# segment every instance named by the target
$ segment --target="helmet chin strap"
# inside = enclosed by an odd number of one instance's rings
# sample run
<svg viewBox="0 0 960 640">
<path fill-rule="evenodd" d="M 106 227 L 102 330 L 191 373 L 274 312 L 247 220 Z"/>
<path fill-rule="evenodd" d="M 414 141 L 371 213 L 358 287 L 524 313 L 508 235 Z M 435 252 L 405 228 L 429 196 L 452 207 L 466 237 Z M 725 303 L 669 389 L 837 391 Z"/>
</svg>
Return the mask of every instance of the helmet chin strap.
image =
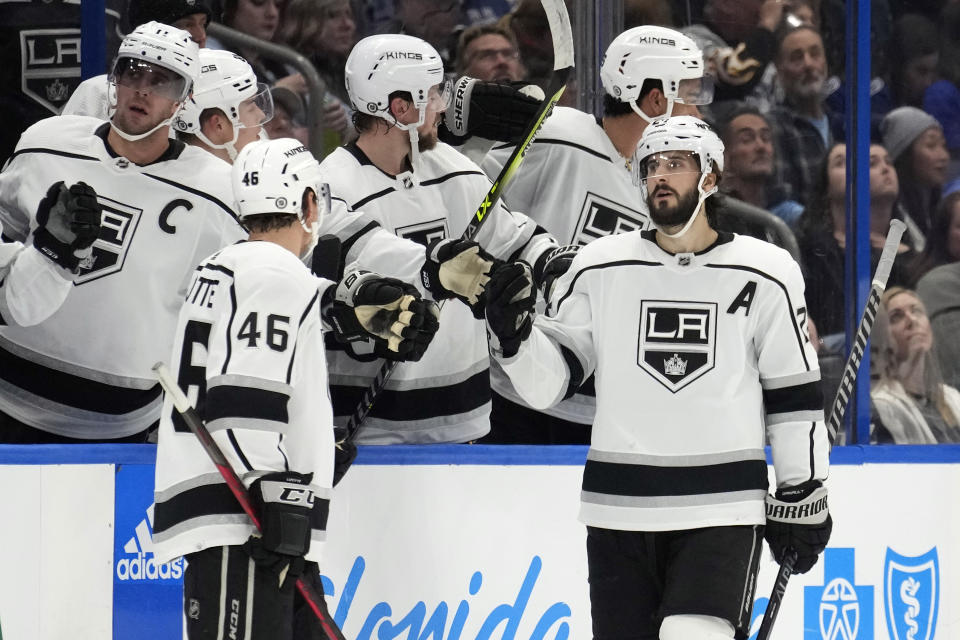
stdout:
<svg viewBox="0 0 960 640">
<path fill-rule="evenodd" d="M 684 226 L 677 233 L 667 233 L 661 225 L 654 224 L 658 232 L 663 234 L 666 238 L 677 238 L 687 233 L 692 226 L 696 218 L 704 207 L 705 199 L 717 191 L 719 187 L 715 186 L 709 191 L 705 192 L 703 188 L 703 184 L 708 174 L 702 173 L 697 186 L 699 196 L 697 204 Z"/>
<path fill-rule="evenodd" d="M 410 154 L 409 154 L 412 171 L 414 175 L 414 180 L 418 182 L 417 174 L 422 175 L 421 168 L 422 167 L 421 156 L 419 149 L 419 135 L 418 128 L 425 122 L 426 114 L 426 107 L 418 110 L 419 117 L 417 123 L 402 124 L 394 120 L 396 126 L 402 130 L 406 130 L 410 140 Z"/>
<path fill-rule="evenodd" d="M 631 109 L 648 123 L 651 123 L 658 119 L 662 118 L 671 117 L 674 103 L 674 98 L 667 97 L 667 108 L 664 114 L 658 116 L 652 117 L 648 115 L 637 105 L 636 101 L 631 101 L 630 103 Z"/>
<path fill-rule="evenodd" d="M 169 129 L 173 120 L 182 106 L 184 102 L 177 103 L 177 107 L 169 118 L 162 121 L 145 133 L 139 134 L 130 134 L 121 130 L 113 121 L 116 114 L 116 93 L 114 88 L 114 92 L 108 92 L 108 96 L 112 101 L 109 108 L 110 113 L 109 120 L 111 128 L 116 134 L 125 140 L 133 142 L 143 139 L 151 135 L 161 128 L 165 127 Z"/>
<path fill-rule="evenodd" d="M 202 131 L 197 131 L 196 136 L 207 145 L 212 148 L 225 150 L 230 158 L 231 163 L 235 161 L 238 154 L 239 153 L 235 146 L 239 133 L 239 127 L 236 125 L 232 125 L 233 131 L 233 136 L 231 141 L 221 144 L 214 143 L 205 136 Z M 261 134 L 263 133 L 263 129 L 261 128 Z"/>
</svg>

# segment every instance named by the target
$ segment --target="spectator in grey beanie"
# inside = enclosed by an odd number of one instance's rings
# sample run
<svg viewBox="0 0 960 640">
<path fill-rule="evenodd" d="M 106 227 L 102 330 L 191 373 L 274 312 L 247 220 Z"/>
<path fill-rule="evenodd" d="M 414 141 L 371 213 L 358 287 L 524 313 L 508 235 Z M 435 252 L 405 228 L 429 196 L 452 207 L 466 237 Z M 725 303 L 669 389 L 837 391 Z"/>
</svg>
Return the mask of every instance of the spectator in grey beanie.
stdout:
<svg viewBox="0 0 960 640">
<path fill-rule="evenodd" d="M 941 191 L 946 181 L 950 158 L 942 127 L 934 117 L 915 107 L 905 106 L 890 111 L 881 122 L 880 129 L 884 145 L 893 159 L 901 187 L 901 204 L 926 237 L 930 232 L 932 216 L 941 196 Z"/>
</svg>

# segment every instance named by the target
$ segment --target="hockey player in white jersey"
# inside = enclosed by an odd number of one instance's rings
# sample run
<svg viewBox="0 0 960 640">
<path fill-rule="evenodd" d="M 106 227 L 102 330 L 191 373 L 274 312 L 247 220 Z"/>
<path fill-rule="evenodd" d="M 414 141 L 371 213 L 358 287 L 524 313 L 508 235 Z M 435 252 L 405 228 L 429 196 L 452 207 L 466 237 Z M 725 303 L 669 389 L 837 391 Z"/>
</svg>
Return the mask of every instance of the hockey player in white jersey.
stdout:
<svg viewBox="0 0 960 640">
<path fill-rule="evenodd" d="M 37 227 L 32 244 L 0 241 L 0 325 L 31 326 L 43 321 L 61 306 L 72 287 L 73 279 L 79 272 L 80 263 L 92 254 L 91 246 L 100 233 L 101 208 L 91 187 L 81 182 L 67 187 L 63 182 L 53 184 L 39 205 L 36 217 Z"/>
<path fill-rule="evenodd" d="M 173 128 L 180 140 L 203 148 L 231 165 L 239 152 L 248 143 L 263 137 L 261 127 L 272 119 L 274 112 L 272 96 L 268 85 L 258 82 L 252 67 L 240 55 L 224 50 L 199 49 L 200 72 L 192 94 L 174 119 Z"/>
<path fill-rule="evenodd" d="M 115 87 L 116 108 L 109 123 L 83 116 L 56 116 L 37 123 L 22 134 L 16 151 L 0 175 L 0 222 L 9 239 L 31 244 L 38 228 L 37 208 L 54 183 L 83 181 L 96 191 L 102 210 L 101 232 L 60 309 L 34 327 L 0 326 L 0 439 L 6 442 L 141 441 L 159 417 L 160 389 L 150 368 L 167 355 L 178 309 L 195 265 L 210 253 L 247 236 L 236 220 L 229 185 L 230 166 L 212 155 L 168 138 L 169 124 L 191 90 L 198 68 L 198 49 L 187 32 L 156 23 L 142 25 L 123 40 L 111 77 Z"/>
<path fill-rule="evenodd" d="M 456 296 L 482 313 L 482 291 L 493 259 L 524 259 L 539 267 L 557 244 L 527 217 L 498 205 L 492 208 L 476 240 L 488 254 L 479 251 L 475 243 L 457 241 L 490 188 L 490 182 L 477 165 L 436 138 L 440 118 L 448 102 L 441 59 L 432 46 L 417 38 L 399 34 L 366 37 L 355 46 L 346 63 L 347 89 L 356 112 L 355 121 L 359 134 L 356 143 L 337 149 L 321 163 L 334 198 L 344 201 L 348 209 L 374 216 L 385 229 L 422 245 L 416 253 L 392 252 L 359 260 L 366 267 L 404 280 L 420 282 L 436 300 Z M 360 443 L 466 442 L 484 435 L 489 429 L 489 359 L 483 325 L 467 305 L 451 302 L 443 307 L 439 334 L 421 362 L 398 365 L 359 432 Z M 331 388 L 336 418 L 341 425 L 352 414 L 382 362 L 368 357 L 363 362 L 333 345 L 329 353 Z"/>
<path fill-rule="evenodd" d="M 716 134 L 697 118 L 683 116 L 655 121 L 645 132 L 638 151 L 643 190 L 655 228 L 601 238 L 583 247 L 555 288 L 556 315 L 531 319 L 533 282 L 517 263 L 497 269 L 488 285 L 487 321 L 492 337 L 491 348 L 523 398 L 534 407 L 548 407 L 573 391 L 586 376 L 597 373 L 597 410 L 583 478 L 580 518 L 588 527 L 587 549 L 594 638 L 722 639 L 747 637 L 763 534 L 778 562 L 791 550 L 797 553 L 796 571 L 808 572 L 827 543 L 832 526 L 827 507 L 828 439 L 823 419 L 817 357 L 807 337 L 801 270 L 785 250 L 752 238 L 713 230 L 711 202 L 723 169 L 723 146 Z M 768 495 L 765 435 L 771 444 L 777 489 Z"/>
<path fill-rule="evenodd" d="M 348 335 L 371 336 L 393 352 L 407 351 L 408 343 L 436 331 L 435 303 L 422 301 L 414 287 L 368 272 L 353 272 L 340 284 L 314 277 L 300 260 L 316 245 L 319 221 L 329 207 L 318 164 L 304 146 L 292 138 L 251 143 L 241 152 L 233 169 L 232 182 L 241 220 L 250 232 L 249 240 L 220 250 L 197 267 L 181 309 L 171 359 L 180 387 L 189 394 L 217 444 L 244 482 L 260 516 L 263 531 L 258 535 L 199 442 L 176 412 L 169 397 L 164 402 L 158 443 L 153 550 L 158 563 L 185 556 L 184 599 L 189 640 L 328 637 L 306 630 L 316 623 L 313 612 L 294 593 L 294 583 L 304 570 L 315 575 L 325 535 L 334 478 L 334 435 L 322 334 L 327 324 Z"/>
<path fill-rule="evenodd" d="M 546 281 L 550 281 L 569 264 L 575 249 L 597 238 L 648 227 L 647 207 L 640 196 L 632 168 L 637 144 L 649 122 L 658 117 L 674 115 L 699 115 L 698 106 L 712 100 L 712 83 L 705 77 L 701 52 L 691 39 L 677 31 L 657 26 L 639 26 L 623 32 L 610 43 L 599 70 L 605 91 L 603 118 L 570 108 L 556 107 L 527 152 L 523 166 L 506 191 L 504 200 L 508 206 L 525 212 L 571 250 L 558 255 L 547 271 Z M 527 408 L 495 365 L 491 377 L 494 394 L 491 435 L 483 442 L 504 443 L 586 443 L 594 414 L 593 380 L 587 380 L 581 392 L 544 413 Z M 490 178 L 497 176 L 512 149 L 502 147 L 489 153 L 482 166 Z"/>
</svg>

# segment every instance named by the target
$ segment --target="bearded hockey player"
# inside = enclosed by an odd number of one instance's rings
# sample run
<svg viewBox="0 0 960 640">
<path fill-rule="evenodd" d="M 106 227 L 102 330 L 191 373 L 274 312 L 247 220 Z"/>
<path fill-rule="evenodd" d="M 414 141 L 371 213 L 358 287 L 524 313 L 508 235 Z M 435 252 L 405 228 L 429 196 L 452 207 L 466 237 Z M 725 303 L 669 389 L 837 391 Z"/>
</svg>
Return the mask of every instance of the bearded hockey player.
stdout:
<svg viewBox="0 0 960 640">
<path fill-rule="evenodd" d="M 231 52 L 222 50 L 199 49 L 200 72 L 192 93 L 174 119 L 173 128 L 180 140 L 205 149 L 224 161 L 232 164 L 241 149 L 250 142 L 266 137 L 261 127 L 274 116 L 272 95 L 267 84 L 258 82 L 254 71 L 244 58 Z"/>
<path fill-rule="evenodd" d="M 323 543 L 334 477 L 334 436 L 322 332 L 327 324 L 347 338 L 360 334 L 373 338 L 395 353 L 418 357 L 410 348 L 414 344 L 425 347 L 436 330 L 435 303 L 421 301 L 415 287 L 368 272 L 353 272 L 340 284 L 314 277 L 301 261 L 315 247 L 320 220 L 330 206 L 317 163 L 305 146 L 291 138 L 251 143 L 238 156 L 231 178 L 241 220 L 250 232 L 249 241 L 232 245 L 210 256 L 195 270 L 179 319 L 171 360 L 181 388 L 196 398 L 196 407 L 217 444 L 248 488 L 263 527 L 259 535 L 200 444 L 165 399 L 159 434 L 153 538 L 157 563 L 185 556 L 184 599 L 189 640 L 212 640 L 229 637 L 281 639 L 328 637 L 305 630 L 316 624 L 312 610 L 294 592 L 294 581 L 306 570 L 314 579 Z"/>
<path fill-rule="evenodd" d="M 777 561 L 794 551 L 797 571 L 808 572 L 826 545 L 833 525 L 827 507 L 828 438 L 823 418 L 817 357 L 806 336 L 803 282 L 799 267 L 782 248 L 751 238 L 713 230 L 711 199 L 723 170 L 723 145 L 713 131 L 697 118 L 681 116 L 655 121 L 645 132 L 637 152 L 643 192 L 655 228 L 601 238 L 583 247 L 555 288 L 556 315 L 533 318 L 533 281 L 523 264 L 506 265 L 495 272 L 487 288 L 491 349 L 525 401 L 540 409 L 556 403 L 594 372 L 597 380 L 597 410 L 583 478 L 580 518 L 587 527 L 587 549 L 594 638 L 722 639 L 747 637 L 762 540 L 765 536 Z M 765 435 L 772 447 L 777 489 L 768 496 Z"/>
<path fill-rule="evenodd" d="M 455 297 L 467 304 L 452 302 L 443 307 L 439 334 L 421 362 L 399 364 L 360 430 L 358 443 L 466 442 L 481 436 L 489 431 L 489 361 L 482 317 L 482 289 L 494 259 L 523 259 L 540 268 L 556 245 L 552 239 L 526 217 L 497 204 L 487 213 L 488 219 L 476 239 L 485 251 L 480 251 L 475 243 L 458 241 L 491 185 L 479 167 L 449 146 L 437 140 L 439 122 L 449 99 L 441 58 L 432 46 L 417 38 L 400 34 L 367 37 L 355 46 L 346 62 L 346 84 L 356 114 L 357 142 L 334 151 L 321 164 L 335 200 L 342 200 L 348 209 L 374 216 L 385 229 L 428 248 L 417 256 L 384 254 L 380 260 L 393 266 L 360 262 L 367 268 L 408 281 L 418 281 L 437 300 Z M 351 355 L 332 344 L 329 356 L 332 397 L 338 424 L 352 414 L 382 363 L 355 352 Z"/>
<path fill-rule="evenodd" d="M 202 150 L 168 139 L 169 125 L 190 93 L 198 71 L 198 49 L 187 32 L 157 23 L 147 23 L 125 37 L 111 73 L 116 103 L 110 122 L 79 116 L 60 116 L 41 121 L 23 133 L 15 153 L 0 176 L 0 221 L 8 238 L 30 245 L 42 225 L 40 204 L 57 182 L 83 182 L 95 190 L 102 212 L 102 229 L 89 258 L 84 260 L 62 307 L 33 328 L 0 327 L 0 437 L 4 442 L 141 441 L 158 418 L 162 394 L 150 367 L 167 356 L 178 310 L 195 265 L 212 252 L 247 236 L 233 213 L 229 165 Z"/>
<path fill-rule="evenodd" d="M 674 115 L 700 115 L 697 106 L 712 100 L 712 83 L 705 77 L 701 52 L 687 36 L 663 27 L 643 26 L 627 30 L 611 41 L 600 68 L 605 93 L 602 119 L 572 108 L 556 107 L 529 149 L 522 167 L 503 196 L 507 206 L 526 212 L 569 249 L 558 254 L 547 269 L 544 284 L 548 285 L 568 266 L 577 248 L 601 237 L 647 227 L 647 209 L 637 189 L 633 166 L 636 146 L 648 123 L 658 117 Z M 520 443 L 587 443 L 594 412 L 593 379 L 586 380 L 581 392 L 546 412 L 537 412 L 525 406 L 497 366 L 491 368 L 494 397 L 491 433 L 483 442 Z M 497 176 L 511 149 L 502 147 L 488 155 L 482 166 L 490 178 Z"/>
</svg>

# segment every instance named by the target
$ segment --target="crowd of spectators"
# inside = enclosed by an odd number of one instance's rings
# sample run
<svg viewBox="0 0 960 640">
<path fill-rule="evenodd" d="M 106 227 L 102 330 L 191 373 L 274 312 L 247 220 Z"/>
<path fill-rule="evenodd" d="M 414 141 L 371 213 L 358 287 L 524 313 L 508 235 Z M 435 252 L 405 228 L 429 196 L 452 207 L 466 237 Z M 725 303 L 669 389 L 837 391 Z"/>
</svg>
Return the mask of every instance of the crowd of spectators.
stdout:
<svg viewBox="0 0 960 640">
<path fill-rule="evenodd" d="M 726 145 L 726 171 L 721 189 L 727 195 L 767 210 L 784 221 L 796 235 L 806 282 L 808 315 L 828 351 L 845 329 L 844 278 L 846 186 L 844 4 L 842 0 L 624 0 L 625 28 L 653 22 L 683 31 L 699 45 L 716 86 L 714 102 L 700 109 Z M 904 292 L 892 300 L 912 299 L 927 305 L 930 361 L 940 361 L 943 377 L 926 382 L 946 389 L 931 396 L 947 427 L 956 427 L 956 417 L 947 411 L 960 377 L 960 203 L 960 2 L 951 0 L 917 3 L 880 0 L 871 3 L 871 63 L 870 231 L 873 267 L 892 218 L 906 221 L 907 228 L 889 286 L 915 287 L 919 294 Z M 291 68 L 245 48 L 237 50 L 272 89 L 277 114 L 265 128 L 271 136 L 292 136 L 306 141 L 305 115 L 313 110 L 338 145 L 356 138 L 351 109 L 344 85 L 344 60 L 357 40 L 374 33 L 407 33 L 427 40 L 440 52 L 450 76 L 468 75 L 485 80 L 546 83 L 553 64 L 549 26 L 539 0 L 196 0 L 198 20 L 210 19 L 266 41 L 288 45 L 309 59 L 328 88 L 322 106 L 309 105 L 305 79 Z M 874 370 L 877 430 L 893 441 L 911 441 L 912 429 L 896 434 L 880 406 L 895 392 L 897 363 L 885 356 Z M 228 49 L 197 24 L 190 31 L 206 47 Z M 940 426 L 925 433 L 940 442 L 953 432 Z M 892 321 L 885 324 L 887 348 L 896 341 Z M 931 409 L 920 407 L 920 415 L 930 419 Z"/>
</svg>

